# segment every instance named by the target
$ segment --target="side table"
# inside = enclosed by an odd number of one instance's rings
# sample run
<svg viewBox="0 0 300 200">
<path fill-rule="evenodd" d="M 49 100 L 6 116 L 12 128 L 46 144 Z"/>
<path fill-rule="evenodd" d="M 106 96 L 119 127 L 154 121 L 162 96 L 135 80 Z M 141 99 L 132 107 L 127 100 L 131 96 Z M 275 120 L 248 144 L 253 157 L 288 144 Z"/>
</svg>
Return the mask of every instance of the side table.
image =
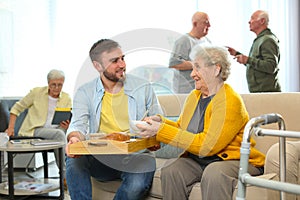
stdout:
<svg viewBox="0 0 300 200">
<path fill-rule="evenodd" d="M 9 199 L 14 199 L 15 192 L 14 187 L 14 178 L 13 159 L 13 155 L 16 154 L 31 153 L 42 152 L 44 165 L 44 178 L 47 179 L 48 177 L 48 171 L 47 152 L 56 149 L 58 149 L 59 159 L 58 163 L 59 173 L 59 184 L 60 194 L 58 197 L 48 196 L 40 196 L 41 198 L 45 197 L 47 198 L 64 199 L 63 173 L 63 152 L 64 142 L 54 143 L 56 144 L 50 144 L 37 146 L 31 145 L 28 141 L 27 143 L 15 144 L 8 142 L 6 146 L 0 146 L 0 152 L 5 152 L 7 153 L 8 161 L 8 191 Z M 0 183 L 2 183 L 2 172 L 0 169 Z M 16 195 L 24 195 L 20 193 L 18 193 L 16 190 Z M 31 193 L 31 195 L 37 195 L 40 193 Z M 1 158 L 1 153 L 0 155 L 0 160 Z M 1 168 L 2 170 L 2 165 Z M 30 194 L 25 194 L 28 195 Z"/>
</svg>

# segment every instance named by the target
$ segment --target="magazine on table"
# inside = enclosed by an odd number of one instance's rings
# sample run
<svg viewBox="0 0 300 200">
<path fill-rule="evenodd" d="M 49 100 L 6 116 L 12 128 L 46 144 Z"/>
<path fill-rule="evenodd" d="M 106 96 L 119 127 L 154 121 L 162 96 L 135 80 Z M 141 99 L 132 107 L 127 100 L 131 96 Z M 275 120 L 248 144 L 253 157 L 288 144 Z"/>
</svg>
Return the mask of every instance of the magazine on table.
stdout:
<svg viewBox="0 0 300 200">
<path fill-rule="evenodd" d="M 54 140 L 50 140 L 44 139 L 43 140 L 31 141 L 30 144 L 34 146 L 41 146 L 54 145 L 61 144 L 61 141 Z"/>
<path fill-rule="evenodd" d="M 32 142 L 37 141 L 41 141 L 42 139 L 37 138 L 35 139 L 12 139 L 9 141 L 13 144 L 30 144 Z"/>
<path fill-rule="evenodd" d="M 15 181 L 14 184 L 14 189 L 17 190 L 28 191 L 32 192 L 41 193 L 47 190 L 55 189 L 57 186 L 55 184 L 51 183 L 44 183 L 40 181 L 36 180 L 32 179 L 34 180 L 23 180 Z M 8 189 L 8 182 L 7 185 L 5 189 Z"/>
</svg>

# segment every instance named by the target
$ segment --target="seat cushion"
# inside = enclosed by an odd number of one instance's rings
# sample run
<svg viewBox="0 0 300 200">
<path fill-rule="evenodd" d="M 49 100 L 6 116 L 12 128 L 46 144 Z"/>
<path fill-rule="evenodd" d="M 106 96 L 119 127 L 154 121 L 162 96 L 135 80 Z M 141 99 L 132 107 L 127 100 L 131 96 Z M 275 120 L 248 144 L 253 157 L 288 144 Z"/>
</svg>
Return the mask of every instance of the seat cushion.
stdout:
<svg viewBox="0 0 300 200">
<path fill-rule="evenodd" d="M 154 176 L 153 182 L 148 199 L 162 199 L 162 193 L 160 176 L 161 174 L 161 168 L 171 163 L 178 158 L 169 159 L 157 158 L 156 159 L 156 167 L 157 169 Z M 104 195 L 108 197 L 109 196 L 113 197 L 114 193 L 116 192 L 122 182 L 119 180 L 104 182 L 100 182 L 93 178 L 92 177 L 93 191 L 93 196 L 99 196 L 101 193 L 101 196 Z M 196 183 L 198 184 L 195 184 L 190 195 L 190 199 L 199 199 L 199 196 L 201 196 L 200 185 L 200 183 Z"/>
</svg>

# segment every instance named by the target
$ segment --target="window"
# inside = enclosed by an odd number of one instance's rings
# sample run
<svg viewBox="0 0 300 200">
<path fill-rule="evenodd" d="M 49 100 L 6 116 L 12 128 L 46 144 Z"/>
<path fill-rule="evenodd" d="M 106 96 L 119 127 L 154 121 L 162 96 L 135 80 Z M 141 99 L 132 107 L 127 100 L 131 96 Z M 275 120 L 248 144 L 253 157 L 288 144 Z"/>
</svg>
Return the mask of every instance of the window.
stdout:
<svg viewBox="0 0 300 200">
<path fill-rule="evenodd" d="M 299 4 L 297 0 L 282 1 L 265 0 L 267 1 L 251 0 L 242 1 L 238 0 L 221 1 L 213 0 L 208 1 L 202 0 L 166 0 L 162 1 L 158 0 L 149 1 L 141 0 L 120 1 L 116 0 L 107 1 L 91 0 L 0 0 L 0 96 L 23 96 L 33 87 L 47 85 L 46 75 L 50 69 L 57 68 L 63 70 L 67 76 L 63 90 L 73 94 L 79 85 L 98 75 L 89 62 L 88 52 L 92 44 L 100 38 L 112 38 L 120 43 L 126 56 L 127 69 L 129 73 L 143 73 L 151 78 L 155 83 L 159 75 L 163 75 L 157 85 L 158 93 L 167 93 L 171 83 L 172 70 L 168 69 L 168 61 L 173 43 L 179 35 L 191 31 L 191 15 L 198 10 L 209 13 L 211 26 L 208 36 L 214 44 L 232 46 L 244 53 L 248 54 L 252 41 L 255 37 L 254 33 L 249 31 L 248 24 L 250 16 L 254 10 L 261 9 L 268 10 L 270 15 L 270 28 L 279 38 L 281 42 L 280 81 L 282 85 L 283 91 L 299 91 Z M 232 60 L 232 72 L 228 81 L 239 93 L 248 93 L 245 75 L 245 68 Z"/>
</svg>

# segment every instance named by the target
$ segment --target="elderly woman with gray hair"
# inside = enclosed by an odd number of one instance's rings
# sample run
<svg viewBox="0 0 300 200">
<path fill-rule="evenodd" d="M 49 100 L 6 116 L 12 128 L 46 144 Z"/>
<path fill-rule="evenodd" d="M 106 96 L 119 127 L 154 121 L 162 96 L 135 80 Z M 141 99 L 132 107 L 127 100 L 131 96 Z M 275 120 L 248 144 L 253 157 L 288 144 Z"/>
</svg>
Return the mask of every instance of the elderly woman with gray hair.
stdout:
<svg viewBox="0 0 300 200">
<path fill-rule="evenodd" d="M 227 50 L 219 47 L 207 46 L 209 47 L 195 47 L 191 53 L 191 57 L 193 57 L 193 69 L 191 76 L 195 82 L 195 88 L 188 96 L 181 114 L 177 122 L 174 122 L 159 115 L 149 117 L 145 119 L 150 126 L 141 125 L 137 125 L 141 130 L 140 135 L 144 137 L 156 136 L 156 140 L 177 147 L 184 149 L 186 152 L 172 163 L 162 169 L 161 175 L 163 199 L 188 199 L 190 193 L 193 185 L 197 182 L 201 182 L 201 191 L 203 200 L 212 199 L 218 200 L 223 199 L 225 200 L 232 199 L 233 192 L 237 182 L 239 167 L 240 149 L 244 128 L 249 119 L 247 111 L 243 102 L 239 94 L 235 92 L 231 86 L 225 83 L 230 73 L 230 63 Z M 250 153 L 250 160 L 249 173 L 253 175 L 259 175 L 263 173 L 263 169 L 265 156 L 253 147 Z M 255 146 L 255 141 L 251 140 L 252 147 Z"/>
<path fill-rule="evenodd" d="M 60 122 L 60 124 L 54 125 L 52 123 L 53 116 L 56 108 L 71 108 L 72 102 L 68 93 L 62 92 L 62 88 L 65 80 L 64 72 L 54 69 L 48 73 L 47 78 L 48 85 L 43 87 L 38 87 L 34 88 L 24 97 L 19 101 L 14 104 L 10 111 L 10 116 L 9 125 L 6 131 L 9 136 L 14 136 L 14 128 L 17 117 L 24 111 L 28 108 L 28 112 L 21 126 L 19 131 L 18 136 L 31 136 L 39 137 L 47 139 L 53 139 L 66 142 L 66 138 L 65 133 L 69 125 L 70 121 L 68 120 Z M 56 161 L 58 161 L 58 152 L 53 152 L 55 153 Z"/>
</svg>

